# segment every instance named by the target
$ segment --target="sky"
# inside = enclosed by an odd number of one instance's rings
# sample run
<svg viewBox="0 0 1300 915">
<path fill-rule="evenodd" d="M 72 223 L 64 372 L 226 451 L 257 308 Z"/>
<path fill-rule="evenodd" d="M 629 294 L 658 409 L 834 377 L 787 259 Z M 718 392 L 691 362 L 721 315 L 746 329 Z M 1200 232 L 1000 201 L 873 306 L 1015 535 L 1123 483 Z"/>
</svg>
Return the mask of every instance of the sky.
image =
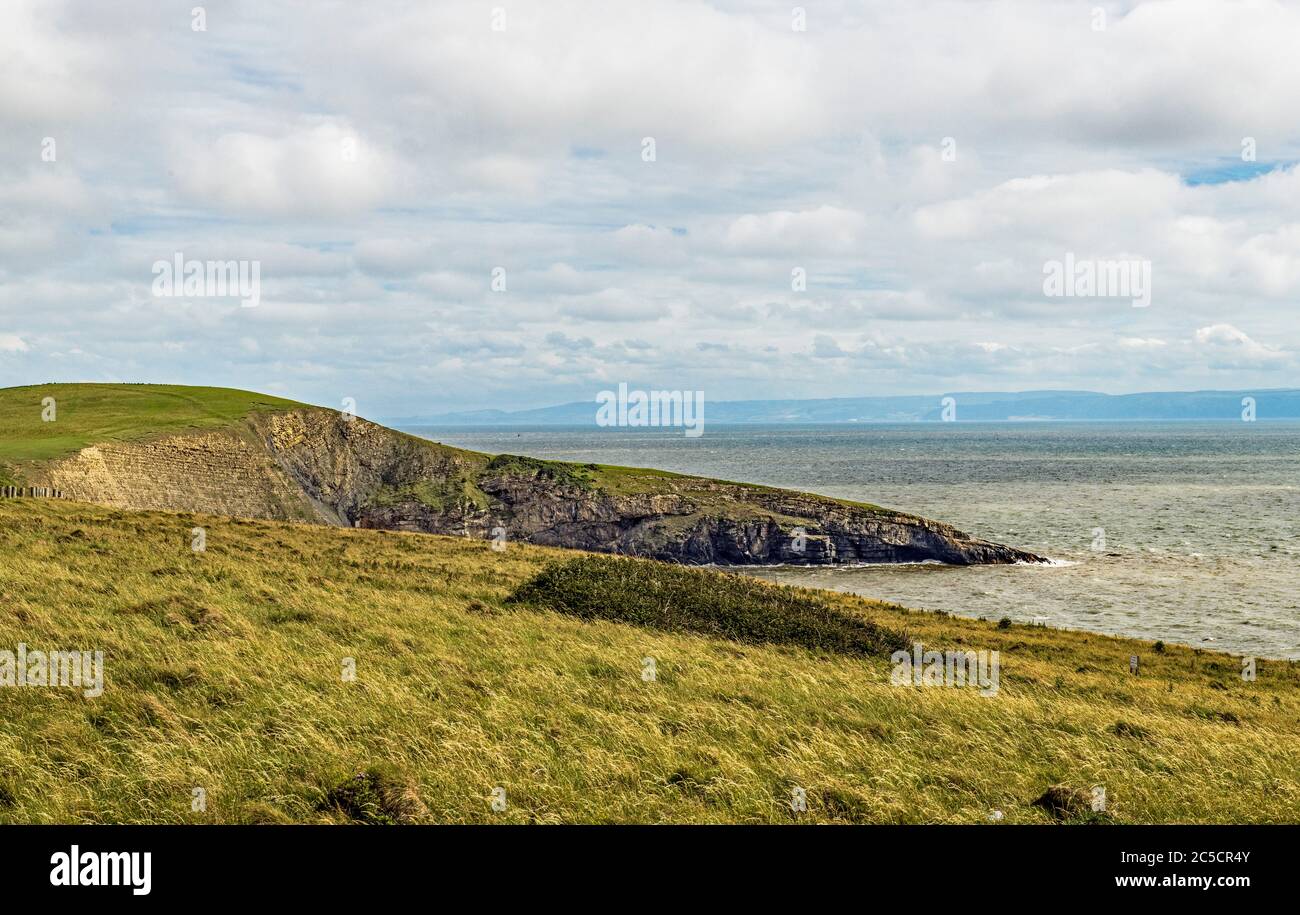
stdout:
<svg viewBox="0 0 1300 915">
<path fill-rule="evenodd" d="M 587 399 L 616 386 L 703 392 L 712 400 L 923 394 L 957 390 L 1089 389 L 1110 392 L 1296 386 L 1300 349 L 1300 3 L 1191 0 L 1137 3 L 887 0 L 868 2 L 490 2 L 358 3 L 4 0 L 0 7 L 0 386 L 63 381 L 165 382 L 243 387 L 384 418 L 483 408 L 517 409 Z M 260 290 L 253 308 L 232 294 L 158 295 L 156 264 L 184 260 L 257 263 Z M 1065 260 L 1149 265 L 1150 305 L 1117 295 L 1047 295 L 1044 270 Z"/>
</svg>

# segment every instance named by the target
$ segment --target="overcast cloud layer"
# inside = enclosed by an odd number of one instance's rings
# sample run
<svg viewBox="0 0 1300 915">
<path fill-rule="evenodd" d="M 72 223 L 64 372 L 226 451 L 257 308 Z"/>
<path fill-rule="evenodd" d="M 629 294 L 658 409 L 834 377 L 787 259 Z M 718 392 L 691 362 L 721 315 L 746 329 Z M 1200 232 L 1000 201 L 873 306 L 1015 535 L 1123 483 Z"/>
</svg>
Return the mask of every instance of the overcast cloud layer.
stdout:
<svg viewBox="0 0 1300 915">
<path fill-rule="evenodd" d="M 206 2 L 199 32 L 189 3 L 6 0 L 0 7 L 0 384 L 111 380 L 233 385 L 335 406 L 351 396 L 364 416 L 390 416 L 484 407 L 520 408 L 587 398 L 613 384 L 704 391 L 711 400 L 1063 387 L 1110 391 L 1295 386 L 1300 339 L 1300 6 L 1272 1 L 1111 3 L 1073 2 L 806 2 L 803 32 L 791 3 L 593 2 L 376 3 Z M 1050 298 L 1043 293 L 1044 264 L 1070 253 L 1077 259 L 1137 258 L 1152 263 L 1150 307 L 1119 298 Z M 190 259 L 260 261 L 261 304 L 245 309 L 235 297 L 156 298 L 151 266 L 180 252 Z M 505 291 L 491 290 L 494 268 L 504 269 Z M 806 290 L 791 289 L 794 270 L 806 271 Z"/>
</svg>

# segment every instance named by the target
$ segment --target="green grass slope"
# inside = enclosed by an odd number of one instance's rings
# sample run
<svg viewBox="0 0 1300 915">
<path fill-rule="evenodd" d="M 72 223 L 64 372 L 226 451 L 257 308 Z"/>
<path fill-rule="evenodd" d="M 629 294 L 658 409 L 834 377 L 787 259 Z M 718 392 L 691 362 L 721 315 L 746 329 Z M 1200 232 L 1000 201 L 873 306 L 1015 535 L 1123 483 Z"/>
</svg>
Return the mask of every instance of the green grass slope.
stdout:
<svg viewBox="0 0 1300 915">
<path fill-rule="evenodd" d="M 305 406 L 294 401 L 228 388 L 141 384 L 75 383 L 0 388 L 0 465 L 47 460 L 69 455 L 86 446 L 107 441 L 128 441 L 231 425 L 256 410 L 299 408 Z M 43 421 L 44 399 L 54 398 L 54 421 Z"/>
<path fill-rule="evenodd" d="M 556 823 L 560 822 L 945 823 L 1057 822 L 1033 802 L 1051 785 L 1107 788 L 1107 812 L 1072 819 L 1126 822 L 1295 822 L 1300 819 L 1300 676 L 1294 663 L 1260 661 L 1257 681 L 1243 683 L 1234 657 L 1089 634 L 922 614 L 845 595 L 780 591 L 722 574 L 640 563 L 628 579 L 616 557 L 548 576 L 571 552 L 422 535 L 126 511 L 52 500 L 0 500 L 0 650 L 103 650 L 106 674 L 102 697 L 67 688 L 0 686 L 0 823 L 154 823 L 329 822 Z M 848 617 L 932 647 L 1001 650 L 1001 690 L 989 698 L 972 689 L 891 685 L 888 656 L 839 650 L 834 639 L 798 638 L 798 621 L 780 620 L 778 638 L 739 640 L 787 609 L 841 624 Z M 691 631 L 681 618 L 704 618 L 754 594 L 761 607 L 734 638 Z M 582 607 L 601 577 L 611 582 L 600 618 L 582 619 L 551 607 Z M 659 593 L 671 612 L 647 613 L 647 594 Z M 790 810 L 795 787 L 806 790 L 807 812 Z M 206 530 L 206 551 L 191 549 L 195 526 Z M 1127 673 L 1131 654 L 1141 656 L 1141 676 Z M 505 809 L 492 809 L 496 788 L 504 789 Z M 194 809 L 195 788 L 205 791 L 205 809 Z"/>
</svg>

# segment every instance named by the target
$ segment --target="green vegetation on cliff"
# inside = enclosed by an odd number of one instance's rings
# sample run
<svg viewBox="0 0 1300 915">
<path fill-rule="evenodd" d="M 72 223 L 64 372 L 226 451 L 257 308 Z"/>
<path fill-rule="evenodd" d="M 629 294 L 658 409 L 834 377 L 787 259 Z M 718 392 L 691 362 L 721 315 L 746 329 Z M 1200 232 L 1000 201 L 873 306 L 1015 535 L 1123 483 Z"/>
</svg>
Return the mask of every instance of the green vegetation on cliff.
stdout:
<svg viewBox="0 0 1300 915">
<path fill-rule="evenodd" d="M 305 405 L 275 397 L 227 388 L 143 384 L 77 383 L 0 388 L 0 465 L 65 457 L 88 445 L 111 441 L 131 441 L 190 431 L 227 427 L 255 411 L 296 409 Z M 44 419 L 45 398 L 53 398 L 53 421 Z"/>
<path fill-rule="evenodd" d="M 386 486 L 377 491 L 369 501 L 370 506 L 383 507 L 413 502 L 426 506 L 436 511 L 446 511 L 458 506 L 470 506 L 480 509 L 487 509 L 491 500 L 470 480 L 463 477 L 441 481 L 420 481 L 416 483 Z"/>
<path fill-rule="evenodd" d="M 944 617 L 837 594 L 785 590 L 732 576 L 627 560 L 596 559 L 567 577 L 546 572 L 575 553 L 511 543 L 499 551 L 486 541 L 158 512 L 134 512 L 56 500 L 0 500 L 0 650 L 103 650 L 105 684 L 97 699 L 70 688 L 0 686 L 0 822 L 440 822 L 463 823 L 747 822 L 968 823 L 1057 821 L 1037 800 L 1054 784 L 1082 793 L 1105 787 L 1108 819 L 1120 822 L 1294 822 L 1300 818 L 1300 667 L 1261 660 L 1255 682 L 1243 682 L 1239 658 L 1086 633 Z M 781 639 L 745 640 L 725 622 L 710 636 L 646 615 L 657 594 L 688 616 L 730 613 L 738 601 L 757 600 L 767 612 L 855 620 L 936 648 L 1001 651 L 1000 691 L 891 684 L 888 655 L 830 650 L 794 619 L 780 618 Z M 592 606 L 595 570 L 614 575 L 625 562 L 636 574 L 613 579 L 604 606 L 588 621 L 550 608 Z M 791 811 L 793 789 L 806 791 L 807 812 Z M 206 550 L 193 551 L 195 527 L 205 530 Z M 496 788 L 505 789 L 505 810 L 491 807 Z M 195 788 L 203 789 L 207 809 L 193 810 Z M 1129 655 L 1141 657 L 1140 676 L 1129 674 Z"/>
</svg>

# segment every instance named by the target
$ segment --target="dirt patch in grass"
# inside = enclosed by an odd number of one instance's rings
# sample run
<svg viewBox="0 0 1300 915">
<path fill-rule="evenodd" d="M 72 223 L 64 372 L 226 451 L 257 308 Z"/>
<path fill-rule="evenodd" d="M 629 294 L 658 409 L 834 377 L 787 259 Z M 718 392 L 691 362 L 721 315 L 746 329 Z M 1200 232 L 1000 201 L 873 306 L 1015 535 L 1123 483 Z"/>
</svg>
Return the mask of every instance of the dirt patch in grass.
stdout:
<svg viewBox="0 0 1300 915">
<path fill-rule="evenodd" d="M 427 811 L 415 787 L 392 771 L 382 767 L 372 767 L 354 775 L 329 789 L 318 805 L 318 811 L 340 813 L 352 822 L 374 825 L 391 825 L 417 822 Z"/>
<path fill-rule="evenodd" d="M 619 557 L 591 556 L 552 565 L 511 594 L 506 603 L 540 607 L 584 619 L 622 622 L 670 632 L 691 632 L 750 644 L 789 644 L 827 652 L 867 656 L 886 656 L 911 644 L 904 634 L 851 615 L 804 591 L 778 587 L 747 577 Z"/>
<path fill-rule="evenodd" d="M 820 793 L 822 805 L 830 818 L 837 821 L 846 821 L 852 823 L 868 823 L 872 821 L 870 806 L 860 797 L 853 792 L 832 788 L 825 788 Z"/>
<path fill-rule="evenodd" d="M 1091 793 L 1086 790 L 1065 785 L 1053 785 L 1046 789 L 1042 795 L 1031 802 L 1030 806 L 1038 807 L 1044 810 L 1057 821 L 1086 824 L 1101 824 L 1111 822 L 1111 817 L 1103 811 L 1094 810 Z"/>
<path fill-rule="evenodd" d="M 1116 736 L 1133 738 L 1141 740 L 1149 740 L 1151 737 L 1151 732 L 1147 728 L 1129 721 L 1121 720 L 1112 726 L 1111 730 Z"/>
</svg>

